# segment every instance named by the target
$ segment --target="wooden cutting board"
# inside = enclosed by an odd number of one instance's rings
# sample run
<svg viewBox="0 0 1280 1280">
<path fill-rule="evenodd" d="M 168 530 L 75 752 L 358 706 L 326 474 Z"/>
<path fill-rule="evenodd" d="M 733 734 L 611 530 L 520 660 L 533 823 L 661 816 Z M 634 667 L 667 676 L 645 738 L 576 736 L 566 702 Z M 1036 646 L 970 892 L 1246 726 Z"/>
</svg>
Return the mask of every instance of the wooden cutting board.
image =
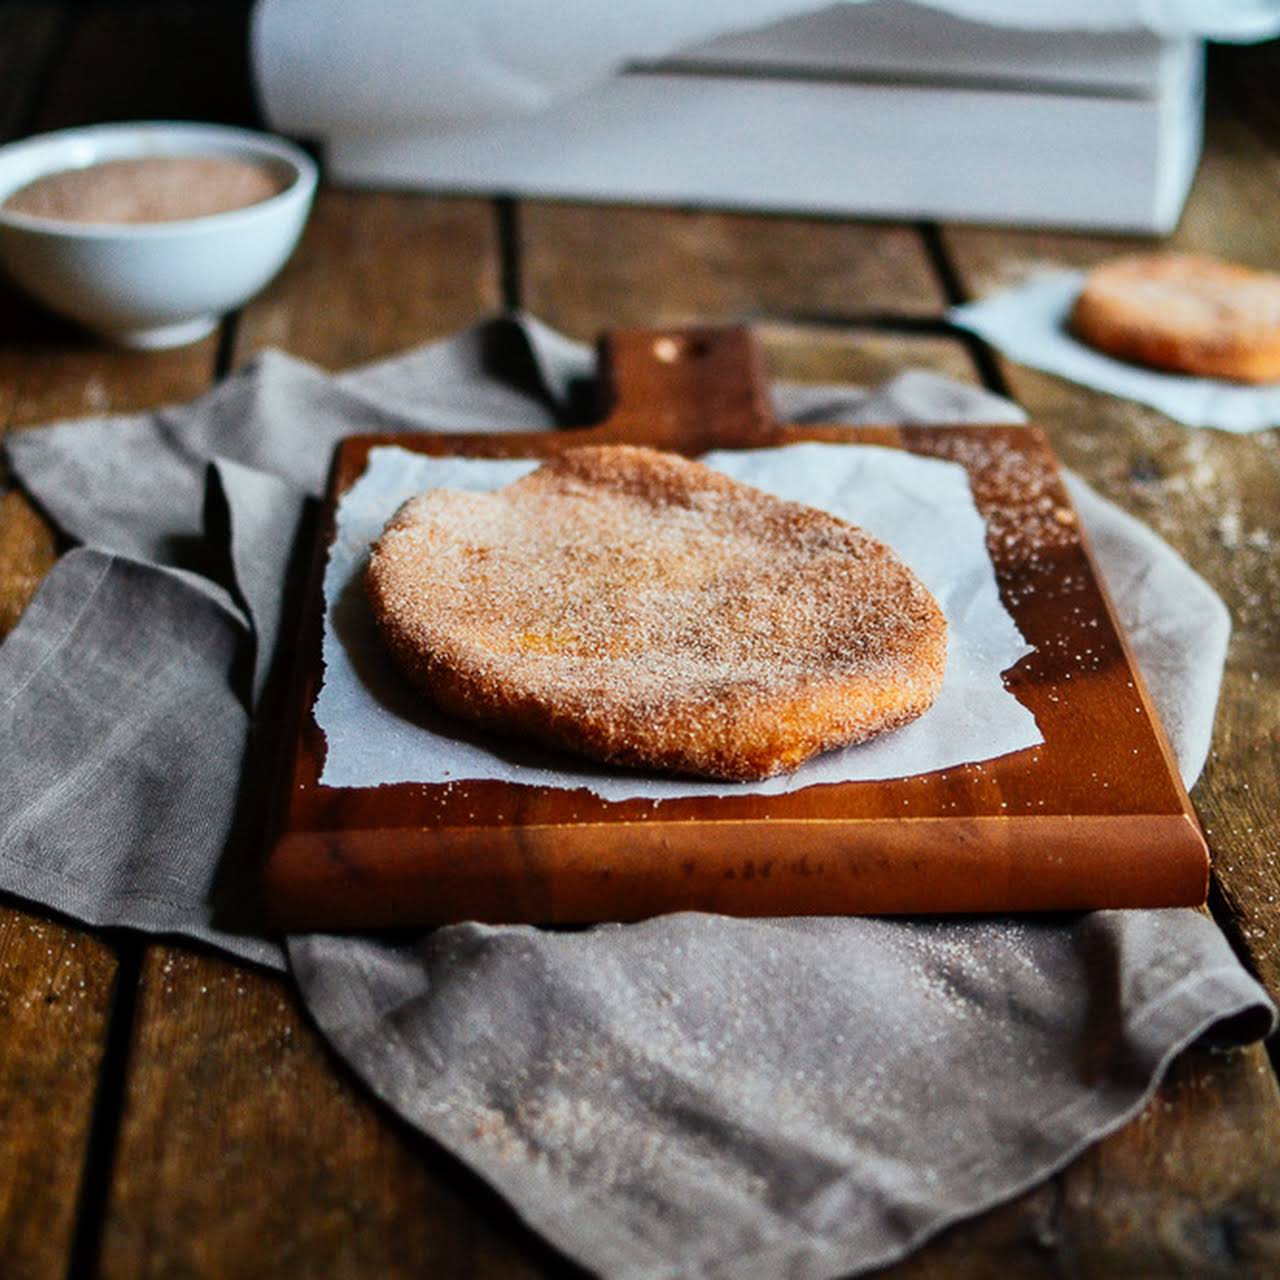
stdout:
<svg viewBox="0 0 1280 1280">
<path fill-rule="evenodd" d="M 744 330 L 620 331 L 601 342 L 602 371 L 611 411 L 595 428 L 523 434 L 352 436 L 336 452 L 304 620 L 264 880 L 267 908 L 274 923 L 287 929 L 422 925 L 461 920 L 550 923 L 637 919 L 667 910 L 694 909 L 745 915 L 987 912 L 1199 904 L 1205 897 L 1209 864 L 1206 844 L 1044 438 L 1035 427 L 782 427 L 771 417 L 755 343 Z M 897 780 L 813 786 L 787 795 L 607 802 L 589 793 L 487 781 L 340 789 L 318 784 L 326 744 L 310 713 L 321 684 L 322 576 L 337 501 L 363 472 L 371 446 L 391 444 L 426 454 L 539 458 L 584 442 L 639 442 L 696 456 L 710 449 L 780 445 L 804 440 L 882 444 L 957 462 L 968 470 L 1003 600 L 1035 651 L 1005 675 L 1008 688 L 1037 718 L 1045 743 L 1000 759 Z"/>
</svg>

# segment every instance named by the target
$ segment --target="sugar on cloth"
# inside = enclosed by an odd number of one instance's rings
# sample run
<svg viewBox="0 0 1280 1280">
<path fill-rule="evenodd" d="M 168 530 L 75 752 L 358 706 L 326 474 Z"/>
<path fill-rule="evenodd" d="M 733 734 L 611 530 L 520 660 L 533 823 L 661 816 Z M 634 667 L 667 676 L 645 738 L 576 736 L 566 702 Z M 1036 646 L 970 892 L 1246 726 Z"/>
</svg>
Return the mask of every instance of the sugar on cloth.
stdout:
<svg viewBox="0 0 1280 1280">
<path fill-rule="evenodd" d="M 1150 369 L 1109 356 L 1079 341 L 1068 331 L 1067 320 L 1085 279 L 1083 272 L 1066 271 L 1038 273 L 1023 284 L 948 310 L 949 320 L 983 338 L 1013 360 L 1112 395 L 1147 404 L 1186 426 L 1216 428 L 1235 433 L 1249 433 L 1280 424 L 1280 383 L 1255 386 Z"/>
<path fill-rule="evenodd" d="M 691 913 L 577 931 L 459 924 L 410 941 L 312 934 L 288 938 L 288 957 L 306 1005 L 334 1047 L 388 1105 L 491 1182 L 535 1229 L 583 1266 L 614 1277 L 821 1277 L 867 1269 L 894 1259 L 940 1228 L 1031 1185 L 1139 1110 L 1172 1055 L 1205 1032 L 1240 1042 L 1267 1033 L 1275 1011 L 1211 921 L 1191 910 L 992 920 L 737 920 Z M 79 546 L 61 559 L 0 651 L 0 889 L 95 923 L 198 938 L 261 964 L 284 964 L 280 942 L 255 932 L 251 909 L 261 780 L 270 775 L 276 683 L 289 664 L 288 621 L 311 532 L 307 515 L 331 444 L 354 424 L 387 430 L 551 427 L 592 369 L 590 352 L 526 318 L 507 318 L 368 370 L 333 376 L 273 353 L 189 406 L 21 433 L 7 442 L 14 473 Z M 1220 600 L 1162 542 L 1075 481 L 1072 491 L 1116 596 L 1188 782 L 1204 760 L 1229 628 Z M 808 420 L 1016 421 L 1017 409 L 982 391 L 917 371 L 876 389 L 778 389 L 779 409 Z"/>
</svg>

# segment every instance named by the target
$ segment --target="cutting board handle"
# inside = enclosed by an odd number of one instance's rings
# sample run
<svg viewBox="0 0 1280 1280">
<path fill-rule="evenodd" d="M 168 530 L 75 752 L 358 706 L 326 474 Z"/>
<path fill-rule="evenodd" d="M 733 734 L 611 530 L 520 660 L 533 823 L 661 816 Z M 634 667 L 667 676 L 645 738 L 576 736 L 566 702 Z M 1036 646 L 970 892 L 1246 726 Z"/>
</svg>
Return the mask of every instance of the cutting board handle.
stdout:
<svg viewBox="0 0 1280 1280">
<path fill-rule="evenodd" d="M 600 379 L 607 416 L 593 434 L 602 439 L 645 440 L 658 447 L 677 448 L 685 452 L 698 452 L 731 442 L 737 448 L 765 444 L 776 438 L 779 430 L 770 408 L 759 347 L 745 328 L 617 330 L 600 340 Z"/>
</svg>

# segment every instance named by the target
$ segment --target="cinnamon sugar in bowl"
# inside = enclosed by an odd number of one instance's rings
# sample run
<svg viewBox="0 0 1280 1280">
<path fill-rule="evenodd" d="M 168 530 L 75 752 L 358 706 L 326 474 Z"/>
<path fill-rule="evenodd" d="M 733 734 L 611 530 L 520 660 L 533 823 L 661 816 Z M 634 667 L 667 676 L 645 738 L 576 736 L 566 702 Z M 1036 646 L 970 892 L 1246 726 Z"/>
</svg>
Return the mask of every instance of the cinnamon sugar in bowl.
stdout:
<svg viewBox="0 0 1280 1280">
<path fill-rule="evenodd" d="M 0 148 L 0 261 L 13 279 L 39 301 L 117 343 L 138 348 L 170 347 L 194 341 L 210 332 L 223 314 L 241 305 L 265 286 L 290 256 L 305 223 L 316 186 L 316 167 L 306 153 L 283 139 L 235 128 L 181 123 L 140 123 L 93 126 L 39 136 Z"/>
<path fill-rule="evenodd" d="M 289 183 L 288 176 L 257 160 L 215 155 L 157 155 L 103 161 L 46 175 L 19 189 L 4 201 L 3 209 L 32 217 L 85 224 L 143 224 L 205 217 L 260 203 L 281 193 Z"/>
</svg>

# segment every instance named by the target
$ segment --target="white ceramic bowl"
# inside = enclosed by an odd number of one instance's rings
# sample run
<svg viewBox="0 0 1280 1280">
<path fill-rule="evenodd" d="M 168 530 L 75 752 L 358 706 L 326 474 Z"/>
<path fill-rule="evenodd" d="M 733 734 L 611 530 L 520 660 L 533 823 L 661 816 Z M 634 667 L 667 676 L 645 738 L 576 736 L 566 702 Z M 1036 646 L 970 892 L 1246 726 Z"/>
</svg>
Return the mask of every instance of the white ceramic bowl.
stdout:
<svg viewBox="0 0 1280 1280">
<path fill-rule="evenodd" d="M 242 129 L 200 124 L 144 122 L 70 129 L 31 138 L 0 148 L 0 262 L 19 285 L 44 304 L 118 343 L 135 348 L 162 348 L 193 342 L 210 332 L 223 314 L 241 305 L 265 286 L 291 255 L 307 218 L 317 182 L 316 166 L 303 150 L 281 139 Z M 251 159 L 277 170 L 287 185 L 279 194 L 257 204 L 207 216 L 169 222 L 121 224 L 75 223 L 25 215 L 2 207 L 15 191 L 45 175 L 110 160 L 193 154 Z"/>
</svg>

